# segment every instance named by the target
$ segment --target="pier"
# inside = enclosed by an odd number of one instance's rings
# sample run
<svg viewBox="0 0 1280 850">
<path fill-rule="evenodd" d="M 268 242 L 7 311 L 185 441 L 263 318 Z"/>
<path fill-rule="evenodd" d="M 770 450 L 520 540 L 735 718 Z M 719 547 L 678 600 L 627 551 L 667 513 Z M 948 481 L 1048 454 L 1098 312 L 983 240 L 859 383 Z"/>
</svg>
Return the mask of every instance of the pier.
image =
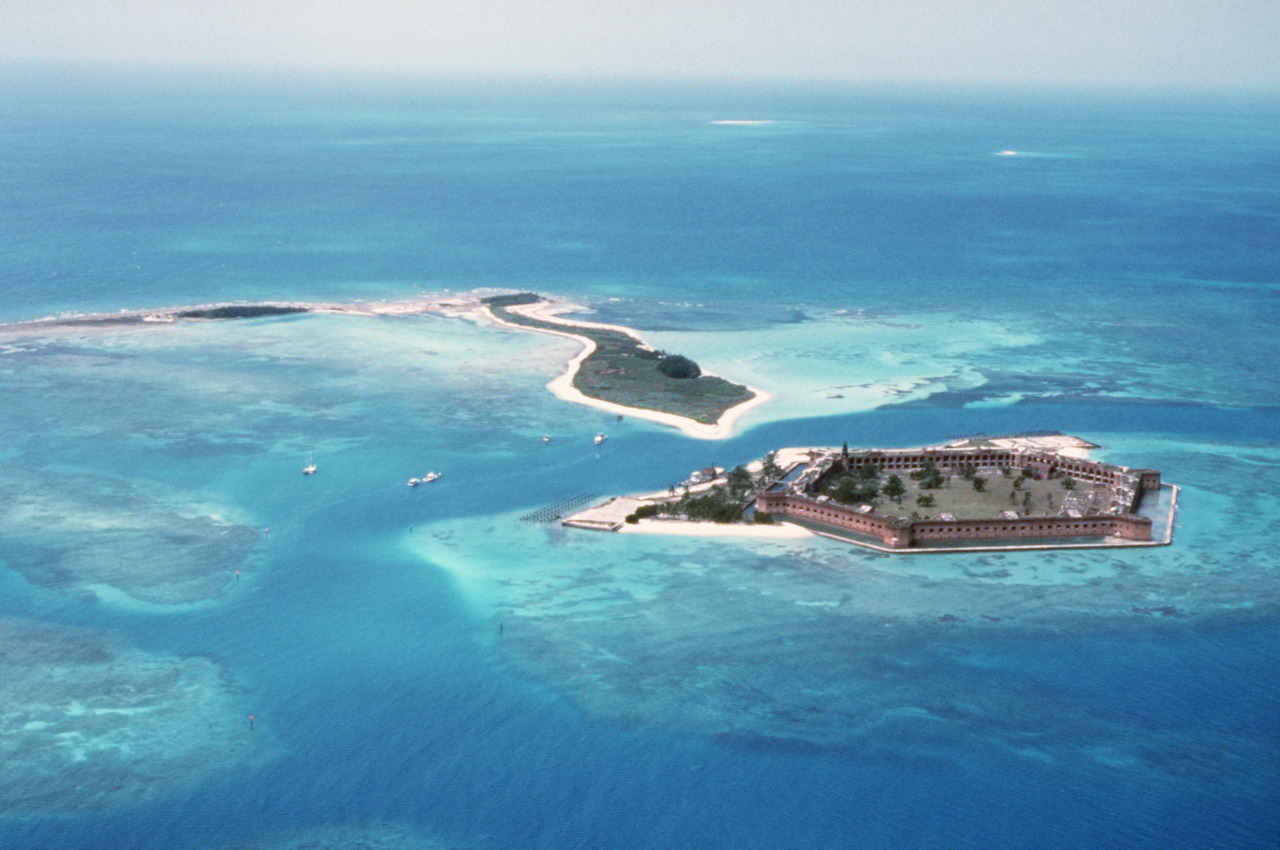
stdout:
<svg viewBox="0 0 1280 850">
<path fill-rule="evenodd" d="M 521 521 L 537 523 L 553 523 L 581 510 L 600 498 L 599 494 L 590 493 L 560 499 L 520 517 Z"/>
</svg>

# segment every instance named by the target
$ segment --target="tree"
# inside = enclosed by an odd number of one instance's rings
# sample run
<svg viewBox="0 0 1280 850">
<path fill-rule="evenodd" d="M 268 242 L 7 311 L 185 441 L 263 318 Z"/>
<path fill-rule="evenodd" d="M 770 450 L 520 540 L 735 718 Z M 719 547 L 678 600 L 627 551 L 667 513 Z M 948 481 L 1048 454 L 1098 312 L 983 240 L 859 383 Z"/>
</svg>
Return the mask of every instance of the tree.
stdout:
<svg viewBox="0 0 1280 850">
<path fill-rule="evenodd" d="M 986 488 L 986 479 L 981 477 L 974 477 L 972 480 L 973 489 L 978 492 L 984 492 Z"/>
<path fill-rule="evenodd" d="M 660 360 L 658 367 L 662 374 L 675 379 L 689 379 L 699 377 L 701 373 L 700 368 L 694 361 L 682 355 L 667 355 Z"/>
<path fill-rule="evenodd" d="M 764 456 L 761 474 L 762 480 L 767 481 L 773 480 L 781 476 L 784 471 L 776 464 L 776 451 L 771 451 Z"/>
<path fill-rule="evenodd" d="M 862 483 L 856 478 L 849 476 L 844 476 L 837 483 L 832 493 L 833 497 L 838 501 L 850 504 L 855 504 L 863 502 L 870 502 L 875 499 L 878 494 L 878 489 L 875 483 Z"/>
<path fill-rule="evenodd" d="M 882 489 L 884 494 L 888 497 L 899 503 L 906 492 L 906 488 L 899 476 L 891 474 Z"/>
<path fill-rule="evenodd" d="M 727 474 L 726 479 L 731 494 L 736 495 L 744 493 L 751 488 L 752 480 L 750 474 L 742 465 L 737 465 Z"/>
<path fill-rule="evenodd" d="M 740 519 L 742 510 L 740 503 L 728 498 L 724 490 L 718 488 L 700 495 L 687 495 L 677 503 L 678 509 L 692 520 L 709 520 L 719 523 L 732 523 Z"/>
<path fill-rule="evenodd" d="M 964 463 L 960 465 L 959 470 L 961 477 L 967 480 L 973 480 L 977 472 L 977 467 L 971 463 Z"/>
<path fill-rule="evenodd" d="M 936 470 L 936 465 L 931 458 L 926 458 L 919 469 L 914 470 L 909 473 L 909 477 L 914 480 L 923 480 L 931 471 Z"/>
<path fill-rule="evenodd" d="M 919 469 L 909 473 L 910 477 L 921 482 L 920 487 L 926 489 L 936 489 L 941 488 L 945 480 L 932 458 L 926 458 Z"/>
<path fill-rule="evenodd" d="M 638 506 L 636 510 L 625 517 L 625 522 L 629 524 L 636 524 L 639 519 L 656 516 L 660 513 L 660 509 L 659 505 L 650 503 L 644 505 Z"/>
<path fill-rule="evenodd" d="M 917 497 L 916 502 L 917 505 L 923 507 L 933 507 L 935 504 L 934 496 L 926 494 Z"/>
<path fill-rule="evenodd" d="M 1072 490 L 1075 488 L 1076 484 L 1075 480 L 1069 476 L 1066 476 L 1061 479 L 1061 486 L 1067 490 Z"/>
</svg>

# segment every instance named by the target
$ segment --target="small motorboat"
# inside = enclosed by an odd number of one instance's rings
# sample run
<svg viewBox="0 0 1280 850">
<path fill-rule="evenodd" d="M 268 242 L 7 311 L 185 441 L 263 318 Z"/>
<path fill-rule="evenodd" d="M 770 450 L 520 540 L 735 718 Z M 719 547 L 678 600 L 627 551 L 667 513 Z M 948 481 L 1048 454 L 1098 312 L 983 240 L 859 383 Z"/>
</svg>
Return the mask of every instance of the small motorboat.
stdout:
<svg viewBox="0 0 1280 850">
<path fill-rule="evenodd" d="M 601 444 L 607 440 L 607 435 L 600 433 L 595 436 L 594 441 L 597 445 Z"/>
<path fill-rule="evenodd" d="M 420 479 L 415 477 L 409 479 L 406 486 L 412 487 L 417 487 L 420 483 Z"/>
<path fill-rule="evenodd" d="M 433 471 L 431 471 L 422 479 L 424 483 L 428 483 L 433 482 L 440 477 L 440 473 Z"/>
</svg>

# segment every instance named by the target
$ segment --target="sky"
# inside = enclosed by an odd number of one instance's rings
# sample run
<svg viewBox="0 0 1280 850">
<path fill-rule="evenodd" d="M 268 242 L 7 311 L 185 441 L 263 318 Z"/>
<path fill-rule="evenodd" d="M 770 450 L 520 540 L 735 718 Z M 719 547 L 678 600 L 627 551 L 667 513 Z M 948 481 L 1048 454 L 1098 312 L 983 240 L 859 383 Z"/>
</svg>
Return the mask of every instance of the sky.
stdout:
<svg viewBox="0 0 1280 850">
<path fill-rule="evenodd" d="M 809 80 L 860 83 L 945 83 L 1280 90 L 1280 0 L 74 0 L 4 0 L 0 17 L 0 60 L 45 60 L 138 65 L 176 65 L 435 74 Z"/>
</svg>

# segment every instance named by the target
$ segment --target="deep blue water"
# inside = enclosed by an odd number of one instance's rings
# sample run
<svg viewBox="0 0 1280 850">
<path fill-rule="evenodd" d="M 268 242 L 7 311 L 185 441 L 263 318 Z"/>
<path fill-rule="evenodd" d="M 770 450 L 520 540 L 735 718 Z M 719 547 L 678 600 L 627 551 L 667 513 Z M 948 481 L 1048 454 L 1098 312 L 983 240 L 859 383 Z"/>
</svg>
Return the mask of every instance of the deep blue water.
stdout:
<svg viewBox="0 0 1280 850">
<path fill-rule="evenodd" d="M 666 332 L 772 331 L 792 323 L 826 333 L 832 311 L 861 309 L 884 321 L 946 325 L 979 317 L 1039 339 L 1017 350 L 982 349 L 982 385 L 951 383 L 913 402 L 829 415 L 818 407 L 774 415 L 715 447 L 643 423 L 565 408 L 542 390 L 541 342 L 424 319 L 419 340 L 376 320 L 257 320 L 161 342 L 87 335 L 2 363 L 8 498 L 39 490 L 57 513 L 89 510 L 48 491 L 50 474 L 92 475 L 104 512 L 133 484 L 158 488 L 160 508 L 190 489 L 272 527 L 242 582 L 211 607 L 142 613 L 4 573 L 0 615 L 113 632 L 145 652 L 211 657 L 226 672 L 236 704 L 278 752 L 264 764 L 213 774 L 160 798 L 98 811 L 71 764 L 45 777 L 66 799 L 58 813 L 0 812 L 0 844 L 17 847 L 213 847 L 329 825 L 392 821 L 467 847 L 1274 847 L 1280 837 L 1275 763 L 1280 752 L 1275 434 L 1280 433 L 1280 104 L 1273 100 L 1122 99 L 1066 93 L 570 88 L 285 80 L 196 81 L 55 75 L 10 68 L 0 91 L 0 319 L 242 300 L 354 301 L 486 288 L 536 289 L 586 302 L 601 319 Z M 757 647 L 585 631 L 568 602 L 564 619 L 528 615 L 518 590 L 476 591 L 463 575 L 431 560 L 430 536 L 494 525 L 494 545 L 459 549 L 477 570 L 520 570 L 501 548 L 518 515 L 562 496 L 657 489 L 710 461 L 732 466 L 784 444 L 907 444 L 1050 427 L 1149 452 L 1188 491 L 1183 543 L 1121 564 L 1086 597 L 1030 603 L 1025 627 L 938 633 L 934 612 L 914 612 L 884 645 L 856 643 L 875 618 L 841 622 L 734 602 L 761 616 Z M 665 663 L 759 669 L 759 687 L 787 690 L 796 656 L 774 651 L 767 628 L 822 652 L 879 652 L 919 674 L 913 701 L 971 717 L 936 740 L 889 725 L 839 741 L 769 735 L 736 714 L 735 695 L 691 720 L 679 683 L 659 685 Z M 638 557 L 658 562 L 691 632 L 716 612 L 684 565 L 702 560 L 726 591 L 802 584 L 808 560 L 771 551 L 546 537 L 527 552 L 535 583 L 546 566 L 629 576 Z M 632 714 L 599 709 L 573 674 L 576 639 L 633 657 L 644 688 Z M 961 553 L 910 567 L 954 605 L 981 604 L 995 585 L 954 583 L 942 571 L 987 563 Z M 0 562 L 25 564 L 30 526 L 5 513 Z M 404 489 L 406 457 L 448 470 L 429 494 Z M 1027 706 L 1041 713 L 1048 740 L 1009 747 Z M 1171 622 L 1116 615 L 1158 601 L 1192 612 Z M 846 681 L 801 668 L 794 689 L 820 681 L 834 704 Z M 877 558 L 823 550 L 826 563 L 877 571 Z M 297 476 L 301 454 L 314 445 L 323 465 L 314 480 Z M 1224 505 L 1258 520 L 1247 529 L 1215 512 Z M 1093 759 L 1103 740 L 1132 759 Z M 627 617 L 666 615 L 632 599 Z M 597 451 L 582 448 L 604 427 L 612 439 Z M 1017 571 L 1039 555 L 998 561 Z"/>
<path fill-rule="evenodd" d="M 919 302 L 949 306 L 978 294 L 1027 310 L 1045 285 L 1133 289 L 1134 299 L 1234 284 L 1242 297 L 1274 285 L 1275 175 L 1280 148 L 1274 100 L 1111 100 L 1068 95 L 1007 93 L 648 91 L 639 87 L 580 92 L 451 90 L 447 85 L 325 89 L 318 83 L 237 88 L 123 79 L 36 81 L 11 78 L 3 105 L 7 315 L 21 318 L 50 307 L 115 309 L 166 300 L 271 297 L 389 297 L 425 289 L 554 285 L 558 293 L 668 298 L 674 289 L 703 297 L 791 302 L 856 300 L 863 307 Z M 709 121 L 763 117 L 777 124 L 728 128 Z M 1010 148 L 1024 158 L 990 155 Z"/>
</svg>

